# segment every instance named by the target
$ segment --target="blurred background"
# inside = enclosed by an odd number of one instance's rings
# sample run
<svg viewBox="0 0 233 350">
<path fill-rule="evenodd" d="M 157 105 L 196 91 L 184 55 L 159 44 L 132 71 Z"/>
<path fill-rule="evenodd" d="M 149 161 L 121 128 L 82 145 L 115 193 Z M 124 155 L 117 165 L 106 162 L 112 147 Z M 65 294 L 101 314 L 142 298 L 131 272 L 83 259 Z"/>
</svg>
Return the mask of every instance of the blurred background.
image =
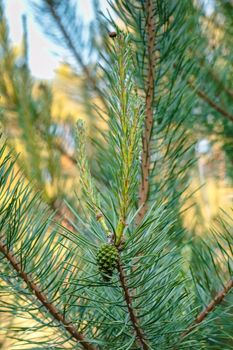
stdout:
<svg viewBox="0 0 233 350">
<path fill-rule="evenodd" d="M 78 173 L 76 169 L 74 131 L 76 120 L 81 118 L 86 121 L 90 138 L 89 155 L 94 175 L 96 144 L 101 138 L 100 130 L 106 128 L 104 120 L 99 117 L 99 110 L 106 110 L 102 88 L 105 80 L 99 64 L 105 64 L 109 39 L 108 34 L 112 29 L 107 18 L 111 16 L 122 29 L 125 25 L 117 16 L 107 0 L 81 0 L 57 2 L 63 5 L 50 6 L 57 1 L 41 0 L 36 1 L 18 0 L 0 0 L 0 126 L 9 146 L 16 154 L 21 153 L 16 165 L 23 170 L 26 181 L 33 183 L 36 189 L 42 193 L 43 200 L 51 209 L 57 211 L 57 218 L 72 229 L 73 216 L 69 204 L 78 210 L 79 204 L 74 193 L 79 191 Z M 182 208 L 183 223 L 188 235 L 204 235 L 222 210 L 229 213 L 232 206 L 233 194 L 233 21 L 233 2 L 229 0 L 189 0 L 193 7 L 193 15 L 187 18 L 189 29 L 185 35 L 190 35 L 190 47 L 187 53 L 192 64 L 192 76 L 187 82 L 187 90 L 193 90 L 194 107 L 185 122 L 190 130 L 190 136 L 194 149 L 192 156 L 194 161 L 188 172 L 188 198 Z M 14 328 L 13 324 L 4 326 L 4 330 L 0 336 L 0 349 L 11 349 L 10 341 L 6 335 Z M 4 318 L 0 314 L 0 322 L 4 323 Z"/>
</svg>

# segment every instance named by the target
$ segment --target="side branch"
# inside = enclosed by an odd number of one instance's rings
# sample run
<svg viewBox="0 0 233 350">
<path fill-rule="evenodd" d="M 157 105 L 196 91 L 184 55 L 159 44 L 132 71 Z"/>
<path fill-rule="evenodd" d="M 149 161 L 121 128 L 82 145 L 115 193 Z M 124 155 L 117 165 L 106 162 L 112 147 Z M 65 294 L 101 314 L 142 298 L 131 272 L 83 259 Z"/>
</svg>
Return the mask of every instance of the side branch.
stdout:
<svg viewBox="0 0 233 350">
<path fill-rule="evenodd" d="M 233 90 L 226 87 L 222 81 L 220 79 L 213 71 L 214 70 L 210 68 L 205 65 L 205 70 L 206 68 L 213 79 L 215 81 L 218 83 L 220 87 L 229 97 L 233 98 Z"/>
<path fill-rule="evenodd" d="M 140 344 L 142 350 L 149 350 L 149 347 L 146 342 L 144 334 L 139 325 L 139 322 L 134 309 L 133 310 L 132 302 L 132 298 L 128 289 L 127 285 L 123 268 L 120 261 L 118 263 L 118 269 L 120 282 L 124 293 L 124 296 L 129 314 L 130 318 L 132 324 L 137 338 L 138 344 Z"/>
<path fill-rule="evenodd" d="M 189 87 L 196 92 L 197 95 L 211 107 L 214 109 L 223 116 L 230 121 L 233 122 L 233 115 L 213 101 L 204 91 L 196 87 L 190 79 L 188 80 L 186 80 Z M 176 64 L 174 64 L 174 69 L 176 66 Z"/>
<path fill-rule="evenodd" d="M 189 334 L 196 326 L 196 325 L 201 323 L 208 315 L 208 314 L 214 310 L 216 306 L 220 304 L 233 287 L 233 279 L 230 279 L 224 287 L 215 297 L 206 307 L 196 318 L 192 324 L 188 327 L 186 331 L 185 331 L 181 334 L 181 338 L 183 338 Z"/>
<path fill-rule="evenodd" d="M 206 62 L 201 55 L 198 55 L 197 57 L 197 52 L 195 52 L 192 50 L 190 50 L 190 53 L 195 56 L 198 60 L 199 61 L 200 69 L 204 68 L 207 71 L 213 81 L 214 80 L 219 85 L 220 89 L 224 91 L 230 98 L 233 98 L 233 90 L 227 87 L 223 82 L 219 76 L 215 72 L 213 67 L 210 68 L 209 64 L 206 63 Z"/>
<path fill-rule="evenodd" d="M 100 99 L 104 106 L 106 106 L 106 103 L 101 91 L 99 88 L 95 79 L 91 74 L 90 71 L 83 61 L 82 58 L 76 49 L 74 43 L 69 35 L 60 18 L 56 11 L 55 7 L 51 4 L 51 1 L 46 0 L 46 2 L 52 16 L 57 24 L 58 27 L 63 36 L 65 41 L 67 45 L 70 49 L 73 54 L 74 57 L 78 63 L 81 67 L 86 77 L 88 82 L 89 82 L 93 89 L 93 90 L 97 92 Z"/>
<path fill-rule="evenodd" d="M 43 305 L 48 311 L 53 318 L 62 324 L 69 334 L 87 350 L 96 350 L 96 348 L 86 340 L 83 334 L 77 331 L 76 327 L 60 313 L 60 311 L 49 301 L 44 293 L 40 291 L 40 289 L 37 284 L 35 284 L 30 276 L 23 271 L 21 265 L 12 252 L 8 250 L 7 246 L 0 240 L 0 251 L 5 257 L 11 265 L 27 285 L 34 293 L 36 297 Z"/>
<path fill-rule="evenodd" d="M 232 122 L 233 122 L 233 115 L 231 114 L 220 106 L 213 101 L 206 93 L 201 90 L 196 88 L 191 81 L 188 81 L 189 86 L 194 90 L 195 90 L 198 96 L 203 100 L 211 107 L 221 114 L 226 118 Z"/>
</svg>

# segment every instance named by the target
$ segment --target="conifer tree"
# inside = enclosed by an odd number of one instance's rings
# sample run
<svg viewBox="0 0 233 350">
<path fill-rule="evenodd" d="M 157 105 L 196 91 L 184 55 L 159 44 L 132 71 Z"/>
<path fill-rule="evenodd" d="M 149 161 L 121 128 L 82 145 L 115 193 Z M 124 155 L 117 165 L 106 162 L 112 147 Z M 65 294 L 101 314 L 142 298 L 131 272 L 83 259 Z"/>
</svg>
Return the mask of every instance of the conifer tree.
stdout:
<svg viewBox="0 0 233 350">
<path fill-rule="evenodd" d="M 78 119 L 76 129 L 76 160 L 79 173 L 80 205 L 66 204 L 74 217 L 72 227 L 56 223 L 54 215 L 43 197 L 36 195 L 32 184 L 25 183 L 25 174 L 14 169 L 17 161 L 2 139 L 0 151 L 0 268 L 1 287 L 0 311 L 8 317 L 15 315 L 20 317 L 14 330 L 8 335 L 14 340 L 12 348 L 47 349 L 87 349 L 91 350 L 130 349 L 233 349 L 231 324 L 233 295 L 232 265 L 232 219 L 223 213 L 209 235 L 201 237 L 191 237 L 183 225 L 182 208 L 188 194 L 187 190 L 194 159 L 192 128 L 195 124 L 191 113 L 201 97 L 195 84 L 201 82 L 201 73 L 189 51 L 196 50 L 197 41 L 190 42 L 191 33 L 200 14 L 191 1 L 147 0 L 115 0 L 110 4 L 118 19 L 97 19 L 103 37 L 100 65 L 95 70 L 85 63 L 80 55 L 76 35 L 78 26 L 72 1 L 41 0 L 37 9 L 40 20 L 44 14 L 47 23 L 55 25 L 53 35 L 60 38 L 73 55 L 85 75 L 88 94 L 96 94 L 102 101 L 101 107 L 93 107 L 96 116 L 103 118 L 107 126 L 93 144 L 96 150 L 94 160 L 89 158 L 87 148 L 90 141 L 85 123 Z M 33 102 L 26 95 L 20 105 Z M 24 132 L 30 132 L 32 127 L 30 123 L 23 127 Z M 30 84 L 26 78 L 29 71 L 24 68 L 24 83 Z M 13 83 L 18 73 L 13 70 L 11 78 Z M 38 152 L 38 148 L 31 144 L 32 152 Z M 104 28 L 112 30 L 108 38 Z M 48 132 L 44 123 L 44 133 Z M 124 25 L 120 26 L 119 18 Z M 195 18 L 191 17 L 195 10 Z"/>
</svg>

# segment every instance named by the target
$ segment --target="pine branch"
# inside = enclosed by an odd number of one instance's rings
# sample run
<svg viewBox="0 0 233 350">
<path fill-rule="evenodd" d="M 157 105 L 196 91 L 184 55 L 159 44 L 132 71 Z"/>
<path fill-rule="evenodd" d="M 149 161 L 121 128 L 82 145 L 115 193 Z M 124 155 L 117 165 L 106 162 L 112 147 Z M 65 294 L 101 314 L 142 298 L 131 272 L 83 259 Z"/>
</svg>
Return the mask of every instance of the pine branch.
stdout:
<svg viewBox="0 0 233 350">
<path fill-rule="evenodd" d="M 145 103 L 146 106 L 145 117 L 144 133 L 142 143 L 143 147 L 142 160 L 142 164 L 141 168 L 142 174 L 141 182 L 139 192 L 139 199 L 138 206 L 141 207 L 138 213 L 136 221 L 138 224 L 142 220 L 147 210 L 146 202 L 148 198 L 149 192 L 149 179 L 150 157 L 150 143 L 153 125 L 153 112 L 154 90 L 154 79 L 155 59 L 154 55 L 155 39 L 155 26 L 154 19 L 155 21 L 154 11 L 153 7 L 152 0 L 147 0 L 146 4 L 147 18 L 146 26 L 147 40 L 148 66 L 147 77 L 146 81 L 147 87 Z"/>
<path fill-rule="evenodd" d="M 31 277 L 23 270 L 21 265 L 12 252 L 8 250 L 6 246 L 2 240 L 0 240 L 0 251 L 5 257 L 11 265 L 27 285 L 33 292 L 36 297 L 40 302 L 45 307 L 52 317 L 63 325 L 69 334 L 87 350 L 95 350 L 96 348 L 86 340 L 83 334 L 77 331 L 76 327 L 67 319 L 60 312 L 53 304 L 53 303 L 49 301 L 44 293 L 40 289 L 38 285 L 34 283 Z"/>
<path fill-rule="evenodd" d="M 233 98 L 233 90 L 225 86 L 225 85 L 214 71 L 211 67 L 210 69 L 209 66 L 200 59 L 199 58 L 200 64 L 210 75 L 214 81 L 218 84 L 219 84 L 220 88 L 231 98 Z"/>
<path fill-rule="evenodd" d="M 213 108 L 222 115 L 226 118 L 232 122 L 233 122 L 233 115 L 231 114 L 220 106 L 213 101 L 205 92 L 200 89 L 196 88 L 190 80 L 189 79 L 188 83 L 191 88 L 196 91 L 197 95 L 202 99 L 210 106 Z"/>
<path fill-rule="evenodd" d="M 91 74 L 90 71 L 83 61 L 83 60 L 81 56 L 78 52 L 73 41 L 62 22 L 56 10 L 56 8 L 52 2 L 48 0 L 45 0 L 45 2 L 50 11 L 50 12 L 65 40 L 67 47 L 69 47 L 74 57 L 78 63 L 81 67 L 88 81 L 92 87 L 94 91 L 96 91 L 101 101 L 106 108 L 106 103 L 101 91 L 99 88 L 95 79 Z"/>
<path fill-rule="evenodd" d="M 198 66 L 199 70 L 203 69 L 204 70 L 208 73 L 211 78 L 215 82 L 219 85 L 219 88 L 225 92 L 230 98 L 233 98 L 233 90 L 229 87 L 227 87 L 218 75 L 214 70 L 214 68 L 209 65 L 203 57 L 204 56 L 199 54 L 194 50 L 190 49 L 190 53 L 194 56 L 196 60 L 197 58 L 199 62 Z M 207 18 L 204 20 L 208 20 Z M 212 18 L 211 21 L 213 20 Z"/>
<path fill-rule="evenodd" d="M 187 82 L 188 85 L 196 92 L 199 97 L 203 100 L 211 107 L 221 114 L 226 118 L 232 122 L 233 122 L 233 115 L 231 114 L 216 103 L 202 90 L 196 87 L 190 79 Z M 174 68 L 176 68 L 176 64 L 173 64 Z"/>
<path fill-rule="evenodd" d="M 196 325 L 201 323 L 208 315 L 210 313 L 223 301 L 225 297 L 230 291 L 233 287 L 233 279 L 232 279 L 228 281 L 224 287 L 214 298 L 206 307 L 196 318 L 192 324 L 188 327 L 186 331 L 185 331 L 181 334 L 181 338 L 183 338 L 187 336 L 196 326 Z"/>
<path fill-rule="evenodd" d="M 144 335 L 143 332 L 140 327 L 138 318 L 137 317 L 135 310 L 133 309 L 132 302 L 132 297 L 131 297 L 129 289 L 128 289 L 126 280 L 123 268 L 121 263 L 119 259 L 118 264 L 118 269 L 121 286 L 123 290 L 126 303 L 130 318 L 132 324 L 137 338 L 137 340 L 143 350 L 149 350 L 149 346 L 148 346 Z"/>
</svg>

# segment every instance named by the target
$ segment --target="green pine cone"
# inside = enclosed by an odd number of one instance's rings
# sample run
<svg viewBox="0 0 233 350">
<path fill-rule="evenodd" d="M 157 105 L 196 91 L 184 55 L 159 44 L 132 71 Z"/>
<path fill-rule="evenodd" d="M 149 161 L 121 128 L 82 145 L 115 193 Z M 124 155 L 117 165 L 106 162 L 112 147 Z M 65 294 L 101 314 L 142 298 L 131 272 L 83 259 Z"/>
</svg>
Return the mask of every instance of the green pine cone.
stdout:
<svg viewBox="0 0 233 350">
<path fill-rule="evenodd" d="M 117 249 L 115 246 L 108 244 L 105 244 L 101 245 L 97 253 L 97 254 L 96 258 L 99 270 L 102 276 L 105 281 L 109 281 L 110 280 L 114 270 L 116 268 L 119 254 Z"/>
</svg>

